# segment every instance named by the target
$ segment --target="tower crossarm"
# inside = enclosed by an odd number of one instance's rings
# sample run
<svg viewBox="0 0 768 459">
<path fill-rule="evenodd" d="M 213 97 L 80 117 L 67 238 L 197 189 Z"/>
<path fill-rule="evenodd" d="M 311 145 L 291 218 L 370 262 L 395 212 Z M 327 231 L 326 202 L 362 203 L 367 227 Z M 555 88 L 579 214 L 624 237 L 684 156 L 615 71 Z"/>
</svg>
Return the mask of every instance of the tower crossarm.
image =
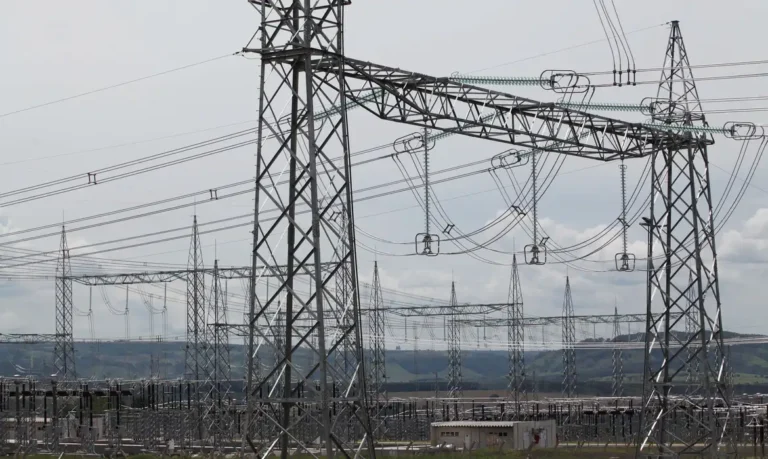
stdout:
<svg viewBox="0 0 768 459">
<path fill-rule="evenodd" d="M 346 78 L 344 92 L 350 104 L 358 104 L 378 117 L 383 119 L 546 151 L 551 151 L 605 161 L 623 158 L 643 157 L 662 149 L 677 149 L 711 142 L 711 139 L 683 135 L 672 127 L 670 131 L 614 119 L 564 107 L 554 103 L 537 101 L 462 83 L 349 58 L 333 54 L 316 52 L 312 64 L 319 76 L 324 73 L 343 74 Z M 284 52 L 262 53 L 262 59 L 290 59 Z"/>
<path fill-rule="evenodd" d="M 188 268 L 179 270 L 159 271 L 150 271 L 129 273 L 72 275 L 67 277 L 77 283 L 88 286 L 107 285 L 123 285 L 142 284 L 163 283 L 186 280 L 186 276 L 191 272 Z M 249 279 L 251 274 L 251 267 L 221 267 L 218 272 L 221 279 Z M 257 268 L 257 277 L 279 277 L 287 275 L 287 267 L 281 266 L 268 270 Z M 326 271 L 332 268 L 332 263 L 321 263 L 321 270 Z M 212 275 L 214 270 L 206 267 L 199 270 L 206 275 Z M 305 275 L 306 271 L 293 270 L 295 275 Z M 309 273 L 313 272 L 310 266 Z"/>
<path fill-rule="evenodd" d="M 470 304 L 448 305 L 437 306 L 427 305 L 403 306 L 388 306 L 380 309 L 387 314 L 405 317 L 449 316 L 481 315 L 504 310 L 507 305 L 506 303 L 491 303 L 487 304 Z M 373 311 L 369 308 L 361 308 L 361 313 L 366 314 Z M 456 320 L 462 321 L 460 318 Z"/>
<path fill-rule="evenodd" d="M 621 314 L 617 315 L 609 314 L 604 315 L 576 315 L 571 317 L 576 322 L 586 324 L 613 324 L 615 321 L 619 323 L 646 323 L 646 314 Z M 508 323 L 507 318 L 491 317 L 485 318 L 461 319 L 462 325 L 472 327 L 506 327 Z M 557 325 L 562 325 L 563 321 L 563 316 L 551 316 L 549 317 L 526 317 L 521 320 L 522 327 L 534 326 Z M 670 313 L 670 320 L 674 320 L 680 318 L 683 314 L 679 312 Z M 657 313 L 653 317 L 661 317 L 662 313 Z"/>
<path fill-rule="evenodd" d="M 6 334 L 0 333 L 0 344 L 46 344 L 55 343 L 60 337 L 60 335 L 54 334 Z"/>
</svg>

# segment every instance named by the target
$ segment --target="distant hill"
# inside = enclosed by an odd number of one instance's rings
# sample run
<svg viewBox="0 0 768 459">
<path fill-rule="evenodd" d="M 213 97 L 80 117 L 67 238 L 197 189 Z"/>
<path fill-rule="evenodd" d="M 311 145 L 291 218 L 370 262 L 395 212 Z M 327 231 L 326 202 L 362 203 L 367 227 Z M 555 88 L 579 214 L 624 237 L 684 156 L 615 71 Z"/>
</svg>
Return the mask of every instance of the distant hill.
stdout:
<svg viewBox="0 0 768 459">
<path fill-rule="evenodd" d="M 76 365 L 79 377 L 100 379 L 115 378 L 144 378 L 150 376 L 151 363 L 154 358 L 161 378 L 177 378 L 183 376 L 185 353 L 183 343 L 126 343 L 76 344 Z M 439 351 L 420 350 L 416 356 L 411 350 L 386 350 L 387 380 L 399 390 L 433 390 L 436 379 L 440 387 L 447 374 L 448 364 L 447 353 Z M 506 385 L 508 358 L 506 352 L 467 348 L 462 354 L 463 380 L 472 388 L 502 390 Z M 734 370 L 737 390 L 747 392 L 768 392 L 768 344 L 751 344 L 734 347 L 731 353 L 731 364 Z M 52 374 L 52 347 L 48 345 L 0 345 L 0 375 L 33 374 L 44 379 Z M 576 354 L 579 393 L 586 395 L 610 395 L 612 366 L 612 349 L 587 349 L 577 349 Z M 529 390 L 533 390 L 534 372 L 538 390 L 542 392 L 559 392 L 562 375 L 562 352 L 550 351 L 527 352 L 525 356 Z M 640 349 L 622 351 L 627 393 L 638 393 L 642 379 L 643 353 Z M 243 346 L 233 344 L 231 356 L 233 379 L 241 379 L 245 373 Z M 620 336 L 621 341 L 641 341 L 643 335 Z M 300 365 L 308 363 L 308 354 L 299 354 L 296 364 Z M 272 360 L 270 353 L 262 352 L 259 357 L 267 364 Z M 727 332 L 726 337 L 747 336 Z"/>
</svg>

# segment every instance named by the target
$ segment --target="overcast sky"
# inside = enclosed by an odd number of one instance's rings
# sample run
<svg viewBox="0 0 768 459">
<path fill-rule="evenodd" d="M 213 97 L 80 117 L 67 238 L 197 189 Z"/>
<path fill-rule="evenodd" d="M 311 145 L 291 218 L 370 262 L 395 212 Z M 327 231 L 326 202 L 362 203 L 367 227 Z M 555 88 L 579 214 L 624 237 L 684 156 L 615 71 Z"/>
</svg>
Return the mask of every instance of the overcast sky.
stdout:
<svg viewBox="0 0 768 459">
<path fill-rule="evenodd" d="M 258 14 L 243 0 L 209 1 L 45 2 L 1 2 L 0 14 L 0 191 L 9 191 L 171 149 L 255 125 L 260 63 L 254 56 L 235 56 L 80 98 L 6 116 L 2 114 L 235 52 L 246 44 L 258 26 Z M 347 8 L 346 51 L 352 57 L 438 76 L 459 72 L 486 75 L 537 77 L 545 69 L 571 69 L 582 72 L 611 71 L 611 55 L 591 1 L 484 0 L 478 3 L 453 0 L 356 0 Z M 662 65 L 669 30 L 667 21 L 679 20 L 692 65 L 766 59 L 761 47 L 767 3 L 758 1 L 720 2 L 676 2 L 649 0 L 617 3 L 638 69 L 656 68 Z M 4 232 L 27 229 L 202 190 L 250 178 L 253 174 L 255 148 L 249 147 L 167 169 L 18 205 L 0 207 L 0 217 Z M 725 328 L 758 333 L 766 317 L 762 287 L 768 259 L 768 171 L 762 163 L 738 208 L 718 238 Z M 590 258 L 607 262 L 580 261 L 571 270 L 560 264 L 521 268 L 526 315 L 560 315 L 565 276 L 570 274 L 576 314 L 610 314 L 616 301 L 621 312 L 643 312 L 645 305 L 645 274 L 598 272 L 612 269 L 616 243 Z M 575 245 L 614 222 L 620 210 L 618 165 L 569 158 L 540 202 L 541 227 L 561 246 Z M 481 262 L 465 255 L 425 258 L 378 255 L 385 287 L 448 300 L 451 279 L 455 279 L 460 302 L 505 302 L 510 268 Z M 409 242 L 423 229 L 423 213 L 409 192 L 356 203 L 361 281 L 370 282 L 375 255 L 369 249 L 400 255 L 414 251 Z M 194 212 L 201 223 L 251 212 L 252 194 L 71 234 L 70 247 L 191 225 Z M 54 332 L 54 293 L 52 281 L 0 282 L 0 332 Z M 464 232 L 472 232 L 496 218 L 507 207 L 489 174 L 436 185 L 435 192 L 451 221 Z M 454 137 L 438 143 L 432 154 L 433 171 L 491 157 L 508 146 Z M 352 152 L 385 144 L 414 130 L 406 126 L 390 125 L 358 109 L 350 114 Z M 218 257 L 224 265 L 249 265 L 249 227 L 202 236 L 206 266 Z M 187 261 L 188 239 L 103 254 L 110 258 L 185 265 Z M 763 95 L 764 78 L 701 81 L 698 91 L 703 99 Z M 713 195 L 720 197 L 741 144 L 718 136 L 711 150 Z M 354 168 L 356 189 L 403 178 L 391 160 Z M 629 88 L 601 88 L 594 101 L 637 103 L 656 92 L 654 84 Z M 122 319 L 109 313 L 95 289 L 93 307 L 98 337 L 124 336 Z M 522 249 L 531 239 L 521 230 L 513 230 L 481 255 L 502 264 L 512 261 L 502 252 Z M 732 120 L 766 123 L 764 112 L 708 114 L 712 126 Z M 694 70 L 697 77 L 765 72 L 766 65 Z M 180 334 L 184 328 L 183 295 L 170 294 L 171 332 Z M 147 311 L 132 293 L 132 335 L 148 333 Z M 509 87 L 502 90 L 534 99 L 555 100 L 556 95 L 531 87 Z M 639 256 L 645 253 L 645 236 L 639 227 L 630 229 L 630 248 Z M 25 249 L 56 250 L 58 236 L 18 244 Z M 74 286 L 78 310 L 88 310 L 88 288 Z M 630 186 L 634 187 L 645 160 L 628 161 Z M 705 109 L 768 106 L 759 100 L 748 104 L 703 104 Z M 107 293 L 116 307 L 123 308 L 124 291 L 109 287 Z M 75 317 L 75 334 L 84 337 L 89 333 L 86 319 Z M 631 113 L 611 113 L 617 117 L 639 122 L 644 117 Z M 658 80 L 659 72 L 644 72 L 637 80 Z M 0 247 L 0 256 L 11 256 L 6 247 Z M 605 77 L 594 77 L 594 83 L 611 81 Z M 161 286 L 146 289 L 160 295 Z"/>
</svg>

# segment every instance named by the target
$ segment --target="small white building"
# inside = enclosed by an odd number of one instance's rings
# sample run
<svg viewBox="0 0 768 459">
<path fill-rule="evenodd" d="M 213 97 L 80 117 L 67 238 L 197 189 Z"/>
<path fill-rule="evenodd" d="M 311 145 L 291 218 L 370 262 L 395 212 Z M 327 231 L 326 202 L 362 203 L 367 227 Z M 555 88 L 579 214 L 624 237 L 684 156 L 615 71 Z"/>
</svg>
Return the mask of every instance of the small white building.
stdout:
<svg viewBox="0 0 768 459">
<path fill-rule="evenodd" d="M 461 449 L 502 448 L 506 449 L 523 450 L 530 448 L 556 448 L 556 420 L 546 420 L 544 421 L 458 421 L 436 422 L 431 424 L 430 434 L 431 446 L 437 446 L 445 444 Z"/>
</svg>

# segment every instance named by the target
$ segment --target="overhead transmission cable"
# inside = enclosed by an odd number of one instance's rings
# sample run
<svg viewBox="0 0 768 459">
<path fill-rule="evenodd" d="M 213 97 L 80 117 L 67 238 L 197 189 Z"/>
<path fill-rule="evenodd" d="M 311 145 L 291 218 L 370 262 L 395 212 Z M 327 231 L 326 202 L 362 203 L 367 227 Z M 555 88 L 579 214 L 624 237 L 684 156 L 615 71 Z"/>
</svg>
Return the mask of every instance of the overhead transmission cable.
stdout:
<svg viewBox="0 0 768 459">
<path fill-rule="evenodd" d="M 2 118 L 44 107 L 102 92 L 160 76 L 195 67 L 220 60 L 229 57 L 241 54 L 241 50 L 236 52 L 226 54 L 167 70 L 115 84 L 80 93 L 62 98 L 16 110 L 0 114 L 0 118 Z"/>
</svg>

